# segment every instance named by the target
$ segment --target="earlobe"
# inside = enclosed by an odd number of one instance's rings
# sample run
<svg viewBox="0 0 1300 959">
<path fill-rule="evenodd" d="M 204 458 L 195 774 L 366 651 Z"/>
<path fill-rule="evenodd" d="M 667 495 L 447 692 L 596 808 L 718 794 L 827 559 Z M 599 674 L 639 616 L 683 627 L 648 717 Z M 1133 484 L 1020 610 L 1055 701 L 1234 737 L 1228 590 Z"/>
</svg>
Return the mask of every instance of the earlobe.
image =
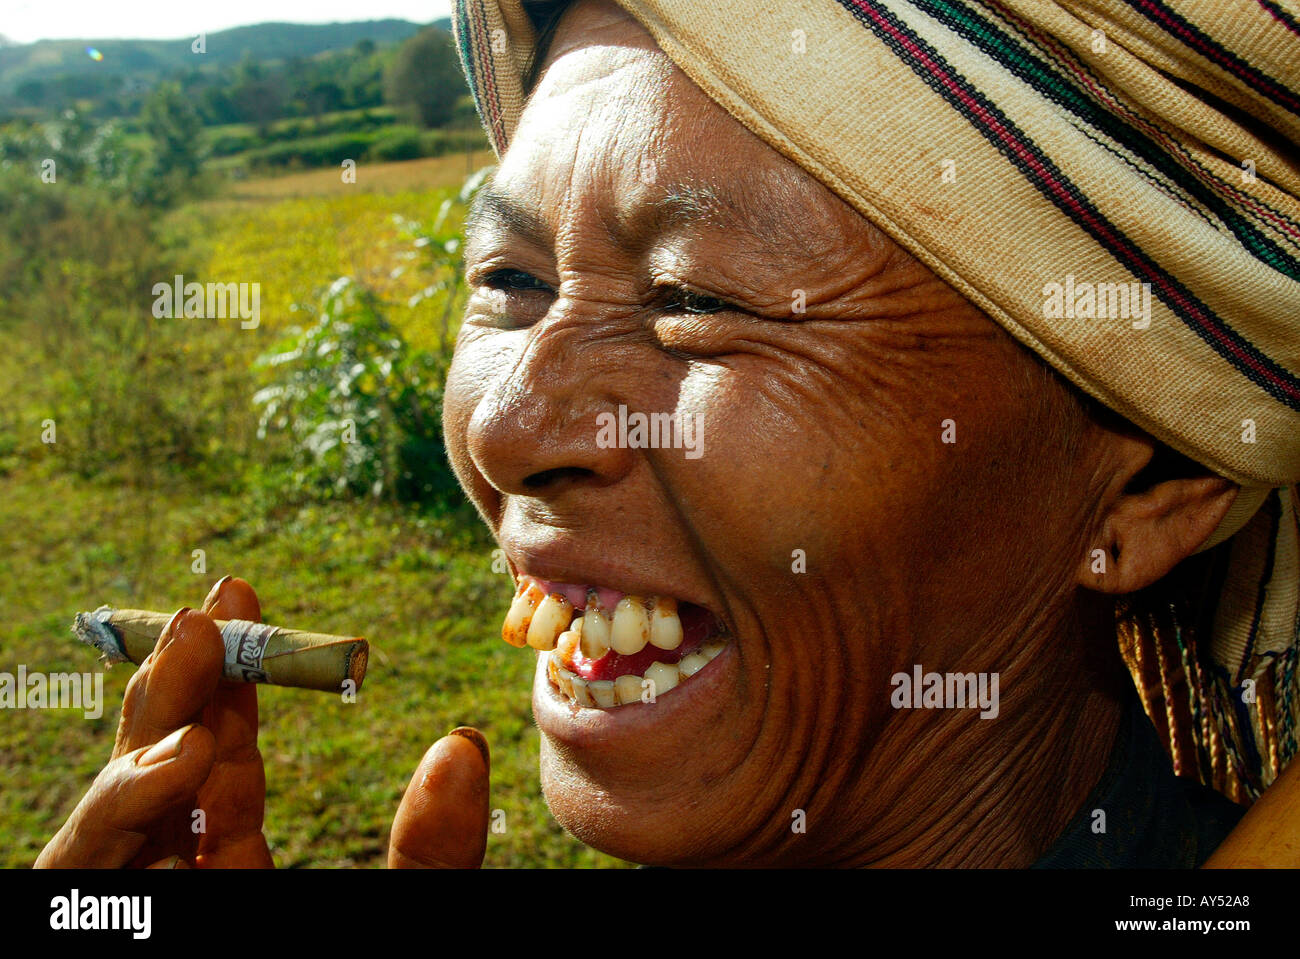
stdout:
<svg viewBox="0 0 1300 959">
<path fill-rule="evenodd" d="M 1100 592 L 1117 595 L 1134 592 L 1155 583 L 1195 551 L 1210 537 L 1232 505 L 1240 488 L 1229 480 L 1213 475 L 1167 479 L 1140 490 L 1121 493 L 1102 523 L 1097 542 L 1091 543 L 1080 567 L 1078 584 Z"/>
</svg>

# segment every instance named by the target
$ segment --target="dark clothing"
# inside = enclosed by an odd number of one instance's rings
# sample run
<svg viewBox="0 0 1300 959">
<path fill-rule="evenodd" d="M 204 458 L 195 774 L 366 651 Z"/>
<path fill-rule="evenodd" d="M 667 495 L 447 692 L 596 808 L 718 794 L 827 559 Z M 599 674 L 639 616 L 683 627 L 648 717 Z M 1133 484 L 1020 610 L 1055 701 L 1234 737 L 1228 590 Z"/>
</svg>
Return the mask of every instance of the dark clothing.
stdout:
<svg viewBox="0 0 1300 959">
<path fill-rule="evenodd" d="M 1244 815 L 1245 809 L 1210 788 L 1175 775 L 1172 764 L 1134 689 L 1125 704 L 1125 711 L 1107 769 L 1085 802 L 1058 839 L 1030 868 L 1193 868 L 1201 865 Z M 1105 811 L 1105 832 L 1093 832 L 1094 810 Z"/>
</svg>

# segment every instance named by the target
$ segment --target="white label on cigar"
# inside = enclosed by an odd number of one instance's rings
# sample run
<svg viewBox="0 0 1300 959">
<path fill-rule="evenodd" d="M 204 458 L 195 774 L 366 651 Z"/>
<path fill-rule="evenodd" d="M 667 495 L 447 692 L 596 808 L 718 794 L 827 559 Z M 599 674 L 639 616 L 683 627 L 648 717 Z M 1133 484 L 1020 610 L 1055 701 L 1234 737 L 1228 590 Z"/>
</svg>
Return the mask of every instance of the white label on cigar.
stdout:
<svg viewBox="0 0 1300 959">
<path fill-rule="evenodd" d="M 271 637 L 278 631 L 278 627 L 244 620 L 229 620 L 221 630 L 226 650 L 224 676 L 229 679 L 254 683 L 264 683 L 270 681 L 267 673 L 261 668 L 266 647 Z"/>
</svg>

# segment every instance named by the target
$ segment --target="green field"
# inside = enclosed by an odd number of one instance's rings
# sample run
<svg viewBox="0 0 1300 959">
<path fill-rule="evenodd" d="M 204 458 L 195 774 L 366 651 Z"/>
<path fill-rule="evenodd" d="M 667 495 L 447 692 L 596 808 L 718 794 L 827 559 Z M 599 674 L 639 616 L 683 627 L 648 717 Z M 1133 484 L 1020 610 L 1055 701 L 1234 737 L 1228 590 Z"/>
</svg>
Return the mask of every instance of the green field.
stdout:
<svg viewBox="0 0 1300 959">
<path fill-rule="evenodd" d="M 167 262 L 202 279 L 258 281 L 263 286 L 261 327 L 244 332 L 235 321 L 163 320 L 134 333 L 136 320 L 95 308 L 97 291 L 136 283 L 115 266 L 13 321 L 0 362 L 9 394 L 0 410 L 0 605 L 8 625 L 0 641 L 0 670 L 85 671 L 99 667 L 67 630 L 74 613 L 103 603 L 169 610 L 200 603 L 212 582 L 230 572 L 257 588 L 267 621 L 324 631 L 365 634 L 373 643 L 369 675 L 356 705 L 322 693 L 274 688 L 260 690 L 261 747 L 267 768 L 266 832 L 278 866 L 381 866 L 392 816 L 413 769 L 428 745 L 458 724 L 476 725 L 492 747 L 491 806 L 505 811 L 506 832 L 488 835 L 488 866 L 623 865 L 567 837 L 548 813 L 537 782 L 538 738 L 529 703 L 533 656 L 501 643 L 498 624 L 510 596 L 509 578 L 492 570 L 492 542 L 467 506 L 421 509 L 388 501 L 283 496 L 257 472 L 260 444 L 250 399 L 256 387 L 251 361 L 303 316 L 294 309 L 342 273 L 363 279 L 389 303 L 391 321 L 413 345 L 435 346 L 440 301 L 404 305 L 424 281 L 393 216 L 428 222 L 465 177 L 465 155 L 359 168 L 357 184 L 343 186 L 334 170 L 231 185 L 219 196 L 173 210 L 165 227 Z M 74 710 L 9 710 L 0 719 L 0 866 L 29 866 L 110 754 L 122 694 L 132 666 L 107 672 L 104 716 L 90 721 Z M 105 258 L 128 256 L 131 236 L 105 235 Z M 59 421 L 57 442 L 40 442 L 46 417 Z M 194 550 L 204 550 L 206 572 L 193 572 Z M 119 355 L 124 343 L 145 344 L 132 356 Z"/>
</svg>

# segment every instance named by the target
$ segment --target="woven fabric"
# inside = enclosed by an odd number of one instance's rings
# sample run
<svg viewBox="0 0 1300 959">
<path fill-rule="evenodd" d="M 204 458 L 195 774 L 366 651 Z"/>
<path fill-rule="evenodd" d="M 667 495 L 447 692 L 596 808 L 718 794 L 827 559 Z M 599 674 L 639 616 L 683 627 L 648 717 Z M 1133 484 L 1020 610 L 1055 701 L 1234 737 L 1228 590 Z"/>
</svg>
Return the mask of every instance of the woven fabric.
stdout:
<svg viewBox="0 0 1300 959">
<path fill-rule="evenodd" d="M 1300 703 L 1296 664 L 1300 609 L 1296 484 L 1300 478 L 1300 10 L 1289 0 L 1116 0 L 957 2 L 950 0 L 801 0 L 797 2 L 619 0 L 687 76 L 756 135 L 822 181 L 1082 390 L 1164 443 L 1242 486 L 1233 510 L 1207 543 L 1228 556 L 1210 636 L 1197 639 L 1171 623 L 1118 622 L 1119 639 L 1149 712 L 1166 733 L 1176 764 L 1240 801 L 1257 796 L 1297 751 Z M 521 0 L 455 0 L 453 26 L 472 92 L 495 151 L 504 153 L 526 100 L 522 79 L 536 36 Z"/>
</svg>

